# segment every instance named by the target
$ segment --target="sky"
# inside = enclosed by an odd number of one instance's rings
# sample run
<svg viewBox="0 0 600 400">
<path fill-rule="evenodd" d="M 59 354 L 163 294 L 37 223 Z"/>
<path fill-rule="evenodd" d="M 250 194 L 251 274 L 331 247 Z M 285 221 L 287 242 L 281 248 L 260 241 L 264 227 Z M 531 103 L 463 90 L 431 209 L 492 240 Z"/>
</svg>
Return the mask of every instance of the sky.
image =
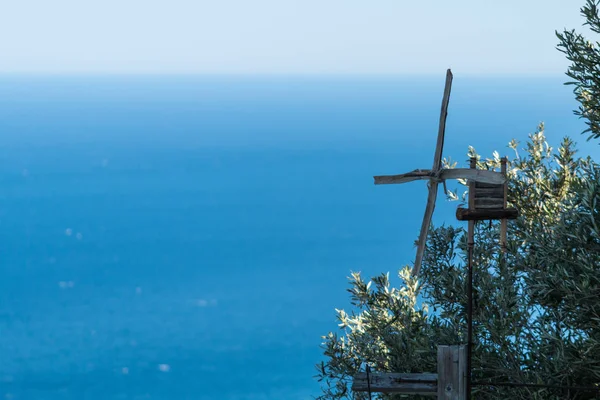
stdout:
<svg viewBox="0 0 600 400">
<path fill-rule="evenodd" d="M 3 0 L 0 14 L 0 73 L 85 74 L 330 74 L 437 74 L 449 67 L 466 74 L 494 74 L 551 75 L 564 73 L 568 62 L 556 49 L 555 30 L 580 28 L 583 21 L 579 11 L 584 0 L 428 0 L 176 0 L 21 0 L 15 1 Z"/>
</svg>

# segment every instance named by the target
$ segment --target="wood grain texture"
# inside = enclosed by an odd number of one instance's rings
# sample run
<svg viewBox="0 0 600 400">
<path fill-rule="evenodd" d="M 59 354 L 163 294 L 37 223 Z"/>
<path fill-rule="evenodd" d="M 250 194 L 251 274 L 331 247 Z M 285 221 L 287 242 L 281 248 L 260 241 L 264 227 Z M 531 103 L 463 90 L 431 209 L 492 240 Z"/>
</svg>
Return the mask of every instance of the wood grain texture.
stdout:
<svg viewBox="0 0 600 400">
<path fill-rule="evenodd" d="M 476 200 L 478 198 L 493 198 L 504 199 L 504 185 L 497 185 L 497 187 L 493 188 L 482 188 L 476 187 L 475 196 Z"/>
<path fill-rule="evenodd" d="M 450 179 L 465 179 L 472 181 L 490 184 L 494 184 L 494 189 L 500 188 L 505 180 L 504 176 L 498 172 L 483 170 L 475 170 L 463 168 L 458 168 L 454 169 L 442 169 L 436 174 L 433 170 L 419 169 L 404 174 L 375 176 L 374 178 L 375 184 L 400 184 L 416 180 L 423 179 L 443 180 Z"/>
<path fill-rule="evenodd" d="M 440 400 L 464 400 L 464 390 L 461 390 L 460 381 L 460 346 L 438 346 L 437 362 L 438 364 L 438 374 L 437 397 Z"/>
<path fill-rule="evenodd" d="M 504 209 L 504 204 L 503 197 L 475 197 L 474 201 L 474 205 L 475 209 L 484 209 L 482 208 L 491 209 Z"/>
<path fill-rule="evenodd" d="M 431 373 L 373 373 L 369 374 L 370 381 L 367 382 L 367 373 L 358 373 L 353 377 L 352 392 L 367 392 L 370 386 L 371 392 L 409 394 L 431 396 L 436 396 L 437 392 L 437 374 Z"/>
<path fill-rule="evenodd" d="M 434 175 L 431 170 L 425 170 L 417 169 L 408 173 L 393 175 L 375 176 L 374 179 L 376 185 L 381 184 L 400 184 L 416 180 L 423 179 L 431 179 Z"/>
<path fill-rule="evenodd" d="M 492 171 L 462 168 L 456 168 L 454 169 L 443 169 L 439 175 L 441 179 L 457 179 L 459 178 L 466 179 L 471 182 L 476 182 L 483 185 L 499 184 L 503 184 L 505 180 L 504 176 L 500 173 Z"/>
</svg>

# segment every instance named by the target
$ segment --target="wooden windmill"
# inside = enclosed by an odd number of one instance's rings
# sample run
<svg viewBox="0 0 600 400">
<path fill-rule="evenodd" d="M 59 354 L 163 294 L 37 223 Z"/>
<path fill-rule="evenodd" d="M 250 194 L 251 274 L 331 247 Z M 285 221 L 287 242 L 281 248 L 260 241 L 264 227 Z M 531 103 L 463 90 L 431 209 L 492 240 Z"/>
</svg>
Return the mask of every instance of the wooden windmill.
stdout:
<svg viewBox="0 0 600 400">
<path fill-rule="evenodd" d="M 442 167 L 442 155 L 446 120 L 452 80 L 452 73 L 448 69 L 442 104 L 438 136 L 432 170 L 415 170 L 405 174 L 375 177 L 375 184 L 391 184 L 408 182 L 419 179 L 429 180 L 429 194 L 417 246 L 417 254 L 412 274 L 418 275 L 422 261 L 428 232 L 435 206 L 438 184 L 448 179 L 467 179 L 469 186 L 469 195 L 468 208 L 458 208 L 456 213 L 457 219 L 468 222 L 467 326 L 467 345 L 438 346 L 438 354 L 437 373 L 419 373 L 415 374 L 385 373 L 359 373 L 354 376 L 352 390 L 356 392 L 375 392 L 409 394 L 417 394 L 451 400 L 467 400 L 471 398 L 471 365 L 473 337 L 473 256 L 475 223 L 479 220 L 501 220 L 500 233 L 500 243 L 502 250 L 506 252 L 506 240 L 507 220 L 518 217 L 518 210 L 507 207 L 507 182 L 506 175 L 507 161 L 505 157 L 501 161 L 501 172 L 478 170 L 476 158 L 470 159 L 470 169 L 446 169 Z"/>
<path fill-rule="evenodd" d="M 471 182 L 475 182 L 484 184 L 501 185 L 505 182 L 505 178 L 503 174 L 496 172 L 484 170 L 456 168 L 458 169 L 447 169 L 442 167 L 442 157 L 447 113 L 453 76 L 450 69 L 447 69 L 445 88 L 442 102 L 437 141 L 432 169 L 427 170 L 419 169 L 404 174 L 383 176 L 374 176 L 375 184 L 399 184 L 421 179 L 428 180 L 429 193 L 424 216 L 417 244 L 417 253 L 412 273 L 413 277 L 419 273 L 424 253 L 427 236 L 434 211 L 438 188 L 438 184 L 443 182 L 447 179 L 465 179 Z"/>
</svg>

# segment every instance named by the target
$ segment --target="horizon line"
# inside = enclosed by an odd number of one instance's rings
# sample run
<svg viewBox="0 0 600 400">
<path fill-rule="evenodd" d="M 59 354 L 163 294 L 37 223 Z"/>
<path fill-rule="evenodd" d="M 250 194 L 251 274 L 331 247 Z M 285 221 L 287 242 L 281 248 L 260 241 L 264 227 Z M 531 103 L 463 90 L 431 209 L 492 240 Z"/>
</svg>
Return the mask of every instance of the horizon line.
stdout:
<svg viewBox="0 0 600 400">
<path fill-rule="evenodd" d="M 399 72 L 395 73 L 357 72 L 353 73 L 317 72 L 250 72 L 246 73 L 236 72 L 151 72 L 107 71 L 97 72 L 89 71 L 67 72 L 22 72 L 0 71 L 0 78 L 10 77 L 27 78 L 50 78 L 54 77 L 75 78 L 94 77 L 101 78 L 106 77 L 149 78 L 153 77 L 178 78 L 218 77 L 225 78 L 343 78 L 377 78 L 388 79 L 414 77 L 424 78 L 441 77 L 445 76 L 446 69 L 439 72 Z M 470 72 L 462 73 L 458 70 L 452 70 L 455 77 L 462 78 L 529 78 L 533 79 L 568 78 L 565 71 L 561 73 L 539 72 Z"/>
</svg>

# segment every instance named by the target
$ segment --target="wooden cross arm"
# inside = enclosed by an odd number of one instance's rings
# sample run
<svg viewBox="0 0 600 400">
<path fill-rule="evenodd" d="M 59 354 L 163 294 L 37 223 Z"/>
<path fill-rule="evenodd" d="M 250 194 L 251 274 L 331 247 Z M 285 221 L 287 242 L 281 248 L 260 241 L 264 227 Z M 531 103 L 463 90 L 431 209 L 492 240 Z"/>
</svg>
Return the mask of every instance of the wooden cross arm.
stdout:
<svg viewBox="0 0 600 400">
<path fill-rule="evenodd" d="M 374 177 L 376 186 L 378 184 L 399 184 L 421 179 L 431 179 L 436 175 L 430 170 L 415 169 L 416 170 L 403 174 L 396 175 L 376 176 Z"/>
<path fill-rule="evenodd" d="M 399 184 L 421 179 L 435 179 L 439 180 L 454 179 L 464 179 L 478 182 L 494 184 L 502 184 L 506 181 L 505 177 L 501 173 L 492 171 L 461 168 L 454 169 L 441 169 L 437 174 L 431 170 L 423 170 L 419 169 L 403 174 L 396 175 L 374 176 L 375 184 Z"/>
<path fill-rule="evenodd" d="M 367 373 L 358 373 L 353 378 L 352 391 L 357 392 L 367 392 L 370 387 L 371 392 L 410 394 L 416 395 L 433 396 L 437 396 L 437 374 L 431 373 L 373 373 L 369 374 L 370 382 L 367 382 Z"/>
<path fill-rule="evenodd" d="M 506 179 L 502 173 L 493 171 L 472 169 L 466 168 L 457 168 L 453 169 L 443 169 L 441 172 L 441 179 L 465 179 L 470 181 L 493 184 L 501 184 L 505 183 Z"/>
</svg>

